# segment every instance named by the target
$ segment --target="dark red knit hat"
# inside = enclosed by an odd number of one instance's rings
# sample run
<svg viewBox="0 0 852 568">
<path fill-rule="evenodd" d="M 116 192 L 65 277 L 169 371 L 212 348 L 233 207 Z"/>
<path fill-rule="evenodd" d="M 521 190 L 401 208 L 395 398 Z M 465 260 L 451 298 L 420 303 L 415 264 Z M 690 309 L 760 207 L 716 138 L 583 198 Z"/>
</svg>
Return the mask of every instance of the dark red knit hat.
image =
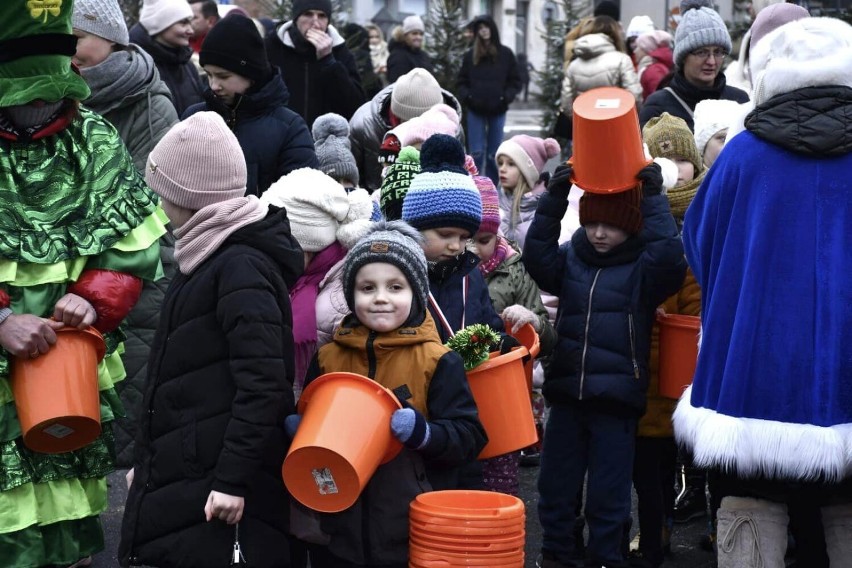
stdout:
<svg viewBox="0 0 852 568">
<path fill-rule="evenodd" d="M 642 226 L 641 199 L 641 189 L 635 188 L 628 191 L 609 194 L 598 194 L 587 192 L 581 197 L 579 206 L 580 222 L 583 226 L 593 223 L 602 223 L 620 228 L 632 235 L 638 234 Z"/>
</svg>

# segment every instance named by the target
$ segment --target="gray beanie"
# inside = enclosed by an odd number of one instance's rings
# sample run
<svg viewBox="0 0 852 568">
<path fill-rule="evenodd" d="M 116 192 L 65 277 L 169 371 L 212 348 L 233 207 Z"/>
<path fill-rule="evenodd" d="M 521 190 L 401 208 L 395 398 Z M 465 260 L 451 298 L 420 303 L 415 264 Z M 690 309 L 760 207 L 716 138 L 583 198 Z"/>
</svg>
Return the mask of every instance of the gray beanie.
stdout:
<svg viewBox="0 0 852 568">
<path fill-rule="evenodd" d="M 380 221 L 373 223 L 372 229 L 352 247 L 344 261 L 343 286 L 345 299 L 349 308 L 354 312 L 354 299 L 355 279 L 360 268 L 369 263 L 388 263 L 395 266 L 404 274 L 412 288 L 417 306 L 412 306 L 412 316 L 424 313 L 429 291 L 427 260 L 421 245 L 423 236 L 406 222 L 398 221 Z"/>
<path fill-rule="evenodd" d="M 424 113 L 435 105 L 443 102 L 443 92 L 438 82 L 431 73 L 422 68 L 415 68 L 399 77 L 393 85 L 390 108 L 392 113 L 404 122 Z"/>
<path fill-rule="evenodd" d="M 128 32 L 122 11 L 117 0 L 76 0 L 73 7 L 72 20 L 72 28 L 97 36 L 122 46 L 127 46 L 129 42 Z"/>
<path fill-rule="evenodd" d="M 319 170 L 338 181 L 348 179 L 357 187 L 359 183 L 359 174 L 355 159 L 351 151 L 351 144 L 349 138 L 350 129 L 348 121 L 340 115 L 333 113 L 327 113 L 317 118 L 314 123 L 312 129 L 316 154 L 320 165 Z"/>
<path fill-rule="evenodd" d="M 675 33 L 674 61 L 677 68 L 682 68 L 684 60 L 688 54 L 697 49 L 713 46 L 719 46 L 729 53 L 732 48 L 731 38 L 724 22 L 718 13 L 707 7 L 687 10 L 682 16 Z"/>
</svg>

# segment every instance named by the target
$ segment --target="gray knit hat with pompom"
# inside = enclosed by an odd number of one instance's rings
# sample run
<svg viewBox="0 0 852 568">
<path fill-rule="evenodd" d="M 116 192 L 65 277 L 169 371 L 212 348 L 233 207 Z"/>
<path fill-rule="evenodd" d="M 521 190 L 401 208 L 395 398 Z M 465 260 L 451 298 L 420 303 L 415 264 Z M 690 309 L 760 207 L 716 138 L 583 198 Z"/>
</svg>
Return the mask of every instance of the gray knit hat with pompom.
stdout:
<svg viewBox="0 0 852 568">
<path fill-rule="evenodd" d="M 348 121 L 342 116 L 332 113 L 327 113 L 317 118 L 313 124 L 312 133 L 314 140 L 316 154 L 319 162 L 321 171 L 338 181 L 348 179 L 357 187 L 359 183 L 359 172 L 351 148 L 349 137 L 350 130 Z"/>
<path fill-rule="evenodd" d="M 700 48 L 718 46 L 730 54 L 732 47 L 731 39 L 725 23 L 717 12 L 710 8 L 703 6 L 690 9 L 683 13 L 675 33 L 675 45 L 673 54 L 676 67 L 682 68 L 685 59 L 688 54 Z"/>
</svg>

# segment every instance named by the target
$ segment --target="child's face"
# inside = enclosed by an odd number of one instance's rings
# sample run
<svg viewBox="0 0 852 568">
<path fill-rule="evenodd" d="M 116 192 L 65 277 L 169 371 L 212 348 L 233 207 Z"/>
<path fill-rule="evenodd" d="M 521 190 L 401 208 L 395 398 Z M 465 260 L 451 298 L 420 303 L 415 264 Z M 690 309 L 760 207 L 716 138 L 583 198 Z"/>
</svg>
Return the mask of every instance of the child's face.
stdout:
<svg viewBox="0 0 852 568">
<path fill-rule="evenodd" d="M 723 147 L 729 129 L 725 128 L 716 133 L 706 144 L 703 157 L 704 165 L 709 168 L 715 161 Z"/>
<path fill-rule="evenodd" d="M 451 227 L 444 227 L 446 228 L 426 229 L 421 231 L 424 238 L 423 249 L 426 257 L 428 261 L 436 262 L 453 259 L 465 250 L 467 240 L 470 238 L 470 234 L 463 229 Z"/>
<path fill-rule="evenodd" d="M 413 291 L 407 279 L 400 269 L 390 263 L 370 263 L 361 267 L 355 277 L 354 300 L 354 312 L 359 321 L 369 329 L 379 332 L 392 331 L 402 326 L 410 315 L 413 298 Z"/>
<path fill-rule="evenodd" d="M 499 180 L 501 187 L 505 190 L 513 190 L 517 185 L 520 178 L 520 170 L 511 158 L 501 154 L 496 159 L 498 167 Z"/>
<path fill-rule="evenodd" d="M 252 82 L 247 78 L 215 65 L 208 64 L 203 67 L 208 75 L 210 87 L 213 93 L 227 105 L 232 105 L 237 95 L 243 94 L 251 87 Z"/>
<path fill-rule="evenodd" d="M 620 228 L 610 225 L 602 223 L 590 223 L 584 226 L 588 239 L 597 252 L 601 253 L 605 253 L 626 241 L 629 235 L 627 232 Z"/>
<path fill-rule="evenodd" d="M 496 248 L 497 240 L 497 235 L 489 232 L 479 232 L 473 237 L 471 250 L 483 261 L 489 260 L 493 255 Z"/>
<path fill-rule="evenodd" d="M 670 158 L 676 165 L 678 169 L 678 178 L 675 187 L 679 187 L 693 180 L 695 176 L 695 167 L 693 163 L 683 157 L 677 156 Z"/>
</svg>

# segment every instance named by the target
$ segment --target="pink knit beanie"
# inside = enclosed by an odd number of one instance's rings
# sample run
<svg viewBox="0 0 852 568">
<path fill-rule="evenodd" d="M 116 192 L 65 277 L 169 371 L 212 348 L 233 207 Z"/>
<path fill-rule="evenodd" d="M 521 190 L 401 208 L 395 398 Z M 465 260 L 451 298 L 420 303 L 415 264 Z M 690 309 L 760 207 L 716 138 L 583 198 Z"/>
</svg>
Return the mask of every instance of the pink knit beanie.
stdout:
<svg viewBox="0 0 852 568">
<path fill-rule="evenodd" d="M 495 158 L 502 154 L 513 160 L 530 188 L 534 188 L 538 181 L 547 161 L 560 153 L 560 147 L 556 140 L 549 138 L 543 139 L 526 135 L 517 135 L 505 141 L 498 147 Z"/>
<path fill-rule="evenodd" d="M 441 103 L 435 105 L 421 115 L 400 124 L 389 132 L 396 135 L 399 140 L 401 147 L 414 146 L 423 142 L 433 134 L 446 134 L 452 136 L 456 136 L 459 126 L 459 117 L 457 112 L 448 105 Z"/>
<path fill-rule="evenodd" d="M 195 212 L 211 204 L 245 196 L 247 173 L 245 160 L 240 144 L 219 114 L 207 111 L 197 113 L 177 124 L 159 141 L 149 155 L 145 173 L 145 181 L 154 192 L 175 205 Z"/>
<path fill-rule="evenodd" d="M 482 220 L 478 232 L 498 234 L 500 222 L 500 214 L 498 194 L 494 184 L 491 179 L 485 176 L 473 176 L 474 183 L 479 191 L 482 203 Z"/>
<path fill-rule="evenodd" d="M 636 46 L 646 53 L 649 54 L 661 46 L 664 45 L 671 47 L 673 39 L 670 33 L 662 30 L 655 30 L 639 36 L 636 41 Z"/>
</svg>

